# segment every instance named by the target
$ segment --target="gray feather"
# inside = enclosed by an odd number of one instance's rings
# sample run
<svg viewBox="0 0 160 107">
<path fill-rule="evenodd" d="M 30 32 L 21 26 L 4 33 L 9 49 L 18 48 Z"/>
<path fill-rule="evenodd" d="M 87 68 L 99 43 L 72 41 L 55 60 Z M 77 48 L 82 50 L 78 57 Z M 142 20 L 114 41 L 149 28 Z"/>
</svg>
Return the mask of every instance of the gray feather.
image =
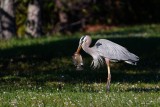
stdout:
<svg viewBox="0 0 160 107">
<path fill-rule="evenodd" d="M 112 60 L 121 61 L 121 60 L 127 62 L 125 63 L 134 64 L 134 66 L 139 59 L 139 57 L 134 54 L 130 52 L 125 48 L 124 47 L 117 44 L 108 40 L 104 39 L 99 39 L 95 44 L 95 45 L 96 46 L 92 47 L 96 49 L 100 56 L 110 59 L 112 62 Z M 101 44 L 103 45 L 98 45 L 98 46 L 97 48 L 97 44 Z"/>
<path fill-rule="evenodd" d="M 91 66 L 94 68 L 92 69 L 98 68 L 102 65 L 104 64 L 103 58 L 100 56 L 96 58 L 93 57 L 93 62 L 92 60 Z"/>
</svg>

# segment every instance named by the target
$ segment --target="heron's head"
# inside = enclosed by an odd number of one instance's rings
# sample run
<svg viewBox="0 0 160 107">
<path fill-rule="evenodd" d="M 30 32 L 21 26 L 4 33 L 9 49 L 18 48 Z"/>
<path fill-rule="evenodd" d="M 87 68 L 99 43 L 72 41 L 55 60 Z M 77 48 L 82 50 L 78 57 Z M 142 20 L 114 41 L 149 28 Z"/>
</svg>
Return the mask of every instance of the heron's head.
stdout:
<svg viewBox="0 0 160 107">
<path fill-rule="evenodd" d="M 77 53 L 79 53 L 83 45 L 87 42 L 91 42 L 91 40 L 90 36 L 86 35 L 84 37 L 83 35 L 80 39 L 78 48 L 76 52 Z"/>
</svg>

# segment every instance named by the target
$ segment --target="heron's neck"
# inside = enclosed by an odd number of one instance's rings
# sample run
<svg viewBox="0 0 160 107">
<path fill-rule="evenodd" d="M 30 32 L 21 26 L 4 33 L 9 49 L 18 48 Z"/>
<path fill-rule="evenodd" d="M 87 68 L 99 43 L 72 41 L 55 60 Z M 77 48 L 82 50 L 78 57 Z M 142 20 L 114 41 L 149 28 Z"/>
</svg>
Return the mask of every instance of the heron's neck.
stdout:
<svg viewBox="0 0 160 107">
<path fill-rule="evenodd" d="M 90 46 L 91 43 L 86 43 L 82 45 L 82 48 L 84 51 L 92 56 L 92 55 L 94 52 L 94 51 Z"/>
</svg>

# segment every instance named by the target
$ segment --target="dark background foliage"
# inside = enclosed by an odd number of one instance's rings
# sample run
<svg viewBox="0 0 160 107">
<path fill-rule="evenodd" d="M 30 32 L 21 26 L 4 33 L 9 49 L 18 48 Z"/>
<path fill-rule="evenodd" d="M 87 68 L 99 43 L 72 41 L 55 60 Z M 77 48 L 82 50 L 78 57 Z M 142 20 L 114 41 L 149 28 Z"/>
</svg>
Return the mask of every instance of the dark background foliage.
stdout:
<svg viewBox="0 0 160 107">
<path fill-rule="evenodd" d="M 87 24 L 88 25 L 93 25 L 97 24 L 110 26 L 112 25 L 116 26 L 123 25 L 132 25 L 136 24 L 153 23 L 159 23 L 160 21 L 160 17 L 159 13 L 160 7 L 160 1 L 158 0 L 99 0 L 101 1 L 95 0 L 69 0 L 71 1 L 65 0 L 59 0 L 61 3 L 60 7 L 56 7 L 56 0 L 40 0 L 42 15 L 43 31 L 44 31 L 46 35 L 47 33 L 52 34 L 57 31 L 57 29 L 61 32 L 68 31 L 70 32 L 81 31 L 85 30 Z M 16 17 L 18 29 L 22 29 L 20 28 L 25 24 L 27 11 L 27 6 L 30 0 L 26 0 L 20 1 L 22 0 L 17 0 L 16 5 Z M 61 11 L 65 13 L 67 18 L 67 22 L 59 28 L 61 24 L 60 19 L 58 14 Z"/>
</svg>

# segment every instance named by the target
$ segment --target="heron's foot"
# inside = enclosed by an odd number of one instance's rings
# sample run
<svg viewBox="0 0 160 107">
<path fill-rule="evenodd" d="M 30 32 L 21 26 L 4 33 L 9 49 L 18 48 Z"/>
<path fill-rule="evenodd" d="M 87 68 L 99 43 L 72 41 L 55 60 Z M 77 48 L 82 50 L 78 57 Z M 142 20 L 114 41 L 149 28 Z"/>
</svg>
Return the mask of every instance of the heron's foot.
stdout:
<svg viewBox="0 0 160 107">
<path fill-rule="evenodd" d="M 111 82 L 107 81 L 106 91 L 109 92 L 110 90 L 110 83 Z"/>
</svg>

